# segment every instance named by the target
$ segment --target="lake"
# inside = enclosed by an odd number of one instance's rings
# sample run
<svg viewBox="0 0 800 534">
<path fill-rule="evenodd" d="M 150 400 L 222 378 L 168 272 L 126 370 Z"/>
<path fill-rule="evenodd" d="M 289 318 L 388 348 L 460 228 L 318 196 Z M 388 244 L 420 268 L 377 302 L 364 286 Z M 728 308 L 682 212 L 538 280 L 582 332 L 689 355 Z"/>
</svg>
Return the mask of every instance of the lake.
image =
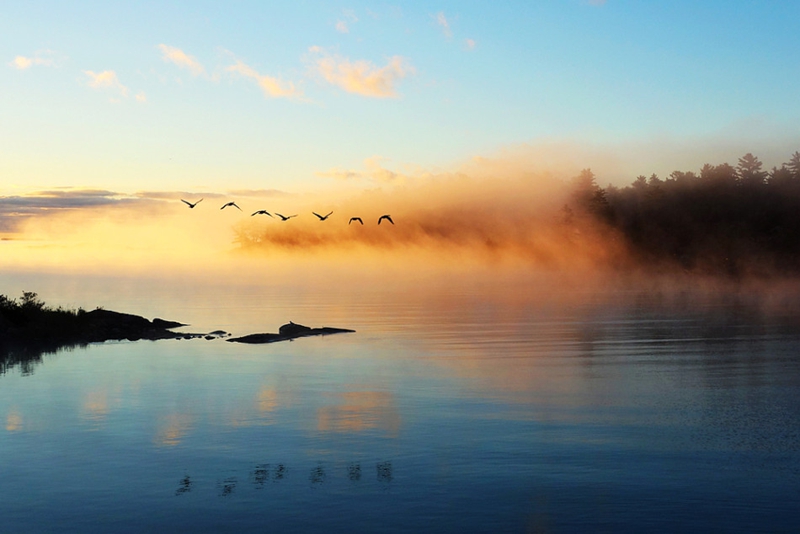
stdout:
<svg viewBox="0 0 800 534">
<path fill-rule="evenodd" d="M 8 369 L 0 377 L 0 532 L 676 532 L 796 532 L 800 526 L 800 292 L 718 290 L 690 280 L 678 286 L 580 284 L 520 273 L 512 277 L 425 272 L 399 281 L 387 275 L 336 273 L 333 282 L 318 273 L 277 280 L 241 281 L 4 273 L 0 293 L 18 297 L 21 290 L 36 290 L 47 304 L 111 309 L 191 323 L 186 332 L 228 331 L 236 335 L 274 331 L 285 322 L 356 329 L 356 333 L 309 338 L 267 345 L 245 345 L 205 339 L 105 343 L 66 349 Z"/>
</svg>

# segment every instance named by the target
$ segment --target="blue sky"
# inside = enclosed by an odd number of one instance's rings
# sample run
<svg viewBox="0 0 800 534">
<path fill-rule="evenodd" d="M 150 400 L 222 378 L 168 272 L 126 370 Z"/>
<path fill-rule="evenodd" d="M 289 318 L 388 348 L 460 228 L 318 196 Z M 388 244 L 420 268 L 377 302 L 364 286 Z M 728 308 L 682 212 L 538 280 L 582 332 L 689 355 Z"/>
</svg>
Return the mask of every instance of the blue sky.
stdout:
<svg viewBox="0 0 800 534">
<path fill-rule="evenodd" d="M 636 174 L 698 168 L 703 163 L 733 162 L 746 151 L 752 151 L 772 167 L 800 148 L 800 81 L 798 64 L 800 3 L 761 1 L 620 1 L 556 0 L 535 2 L 416 2 L 412 3 L 336 2 L 7 2 L 0 20 L 0 84 L 4 97 L 0 102 L 0 195 L 52 187 L 90 187 L 121 191 L 156 190 L 192 191 L 259 188 L 299 191 L 336 183 L 330 176 L 362 176 L 365 188 L 377 171 L 418 172 L 455 169 L 470 159 L 554 144 L 590 154 L 573 158 L 600 171 L 600 182 L 630 183 Z M 611 153 L 617 165 L 593 164 L 591 154 Z"/>
</svg>

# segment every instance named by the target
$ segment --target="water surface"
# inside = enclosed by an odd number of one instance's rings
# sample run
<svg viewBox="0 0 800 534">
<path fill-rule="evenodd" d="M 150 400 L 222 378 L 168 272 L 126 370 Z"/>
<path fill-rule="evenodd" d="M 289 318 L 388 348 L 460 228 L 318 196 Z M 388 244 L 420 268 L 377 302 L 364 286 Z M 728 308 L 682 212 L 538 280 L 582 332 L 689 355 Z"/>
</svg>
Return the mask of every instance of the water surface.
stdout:
<svg viewBox="0 0 800 534">
<path fill-rule="evenodd" d="M 751 298 L 631 290 L 625 293 L 592 291 L 554 300 L 551 289 L 532 283 L 506 288 L 459 282 L 429 284 L 419 287 L 380 284 L 307 287 L 303 284 L 209 285 L 196 292 L 143 280 L 36 279 L 42 297 L 56 304 L 91 306 L 89 300 L 113 309 L 193 323 L 188 331 L 223 329 L 239 334 L 276 330 L 283 321 L 357 329 L 356 333 L 253 346 L 203 340 L 108 343 L 50 353 L 26 366 L 15 366 L 0 376 L 0 487 L 0 532 L 265 531 L 641 532 L 646 531 L 795 532 L 800 492 L 800 326 L 792 306 L 764 306 Z M 7 287 L 20 286 L 20 280 L 6 278 Z"/>
</svg>

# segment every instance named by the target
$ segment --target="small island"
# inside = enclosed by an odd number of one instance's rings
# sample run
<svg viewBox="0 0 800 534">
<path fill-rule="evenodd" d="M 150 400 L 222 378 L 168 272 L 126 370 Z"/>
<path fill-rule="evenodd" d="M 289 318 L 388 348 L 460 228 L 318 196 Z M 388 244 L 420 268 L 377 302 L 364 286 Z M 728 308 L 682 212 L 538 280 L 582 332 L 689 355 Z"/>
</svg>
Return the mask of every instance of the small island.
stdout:
<svg viewBox="0 0 800 534">
<path fill-rule="evenodd" d="M 257 333 L 235 338 L 230 338 L 226 341 L 253 344 L 263 344 L 290 340 L 302 337 L 343 333 L 351 333 L 355 332 L 354 330 L 328 327 L 314 328 L 294 323 L 290 321 L 288 324 L 282 325 L 279 329 L 279 333 Z"/>
</svg>

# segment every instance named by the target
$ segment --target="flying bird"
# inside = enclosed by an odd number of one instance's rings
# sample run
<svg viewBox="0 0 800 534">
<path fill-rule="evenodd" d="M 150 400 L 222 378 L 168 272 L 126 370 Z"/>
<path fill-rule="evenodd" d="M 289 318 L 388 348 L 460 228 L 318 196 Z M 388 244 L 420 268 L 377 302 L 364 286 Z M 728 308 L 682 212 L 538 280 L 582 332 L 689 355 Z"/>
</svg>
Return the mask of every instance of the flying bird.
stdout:
<svg viewBox="0 0 800 534">
<path fill-rule="evenodd" d="M 394 223 L 390 215 L 382 215 L 378 220 L 378 225 L 380 225 L 382 220 L 386 220 L 392 224 L 394 225 Z"/>
<path fill-rule="evenodd" d="M 331 210 L 331 212 L 324 216 L 321 215 L 315 212 L 312 212 L 315 216 L 319 218 L 320 221 L 324 221 L 333 213 Z"/>
<path fill-rule="evenodd" d="M 354 221 L 356 221 L 360 223 L 362 225 L 364 224 L 362 219 L 359 217 L 351 217 L 348 223 L 348 225 Z"/>
<path fill-rule="evenodd" d="M 188 205 L 189 208 L 192 209 L 204 199 L 202 197 L 201 199 L 193 203 L 189 202 L 185 200 L 181 199 L 181 201 Z"/>
<path fill-rule="evenodd" d="M 295 214 L 296 215 L 285 216 L 281 214 L 276 212 L 275 216 L 276 215 L 281 218 L 281 221 L 286 221 L 291 218 L 298 216 Z"/>
<path fill-rule="evenodd" d="M 228 202 L 220 208 L 221 210 L 227 207 L 231 206 L 235 207 L 241 211 L 242 211 L 240 207 L 234 202 Z"/>
<path fill-rule="evenodd" d="M 271 217 L 273 217 L 270 213 L 265 210 L 259 210 L 255 212 L 250 216 L 261 215 L 267 215 Z"/>
</svg>

